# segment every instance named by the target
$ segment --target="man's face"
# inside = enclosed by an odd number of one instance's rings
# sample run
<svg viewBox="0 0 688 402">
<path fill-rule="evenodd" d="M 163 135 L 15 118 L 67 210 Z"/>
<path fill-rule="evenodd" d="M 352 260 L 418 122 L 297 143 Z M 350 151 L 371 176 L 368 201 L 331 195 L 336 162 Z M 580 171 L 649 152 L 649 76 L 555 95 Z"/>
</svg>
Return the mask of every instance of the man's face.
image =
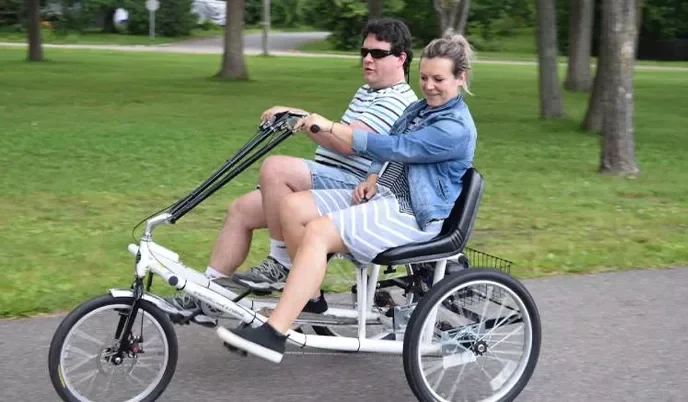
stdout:
<svg viewBox="0 0 688 402">
<path fill-rule="evenodd" d="M 380 88 L 389 86 L 395 83 L 400 70 L 403 66 L 405 55 L 396 56 L 390 53 L 391 47 L 391 43 L 377 40 L 374 34 L 369 34 L 365 39 L 362 46 L 362 53 L 368 52 L 362 57 L 362 63 L 364 78 L 371 88 Z"/>
</svg>

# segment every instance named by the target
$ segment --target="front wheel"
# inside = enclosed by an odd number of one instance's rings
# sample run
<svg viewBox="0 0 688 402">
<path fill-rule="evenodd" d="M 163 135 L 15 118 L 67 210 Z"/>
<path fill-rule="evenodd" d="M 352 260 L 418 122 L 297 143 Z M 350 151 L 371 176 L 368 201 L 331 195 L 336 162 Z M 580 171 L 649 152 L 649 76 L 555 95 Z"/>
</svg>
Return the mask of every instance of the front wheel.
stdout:
<svg viewBox="0 0 688 402">
<path fill-rule="evenodd" d="M 67 315 L 55 332 L 50 347 L 48 361 L 50 379 L 57 393 L 65 401 L 154 401 L 162 394 L 174 375 L 178 354 L 178 345 L 175 331 L 168 317 L 153 304 L 145 300 L 140 300 L 139 308 L 125 350 L 120 351 L 118 335 L 132 308 L 133 297 L 117 297 L 107 294 L 86 301 Z"/>
<path fill-rule="evenodd" d="M 411 389 L 420 401 L 459 401 L 506 402 L 514 400 L 528 383 L 538 362 L 541 340 L 541 327 L 539 313 L 531 295 L 519 281 L 507 274 L 498 270 L 473 268 L 445 278 L 430 289 L 415 308 L 404 334 L 403 356 L 404 370 Z"/>
</svg>

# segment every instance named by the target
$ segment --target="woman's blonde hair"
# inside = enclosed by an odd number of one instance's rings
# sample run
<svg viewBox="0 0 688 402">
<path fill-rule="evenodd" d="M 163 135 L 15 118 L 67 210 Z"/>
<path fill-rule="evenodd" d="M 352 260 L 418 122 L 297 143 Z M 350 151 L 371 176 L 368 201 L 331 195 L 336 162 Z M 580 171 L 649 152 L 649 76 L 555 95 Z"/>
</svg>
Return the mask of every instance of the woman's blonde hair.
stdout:
<svg viewBox="0 0 688 402">
<path fill-rule="evenodd" d="M 474 51 L 465 37 L 460 34 L 448 34 L 446 36 L 432 40 L 423 50 L 421 58 L 433 58 L 437 57 L 446 58 L 452 60 L 454 67 L 453 75 L 457 78 L 461 73 L 466 72 L 466 81 L 463 87 L 467 93 L 472 94 L 469 89 L 468 79 L 474 56 Z"/>
</svg>

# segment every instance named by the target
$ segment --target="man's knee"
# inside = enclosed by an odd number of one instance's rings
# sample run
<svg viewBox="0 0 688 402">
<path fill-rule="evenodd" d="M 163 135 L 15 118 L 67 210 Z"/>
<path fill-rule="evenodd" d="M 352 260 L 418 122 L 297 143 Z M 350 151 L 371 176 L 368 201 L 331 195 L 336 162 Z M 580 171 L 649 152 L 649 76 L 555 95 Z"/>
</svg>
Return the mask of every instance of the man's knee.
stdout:
<svg viewBox="0 0 688 402">
<path fill-rule="evenodd" d="M 232 201 L 228 208 L 227 215 L 228 218 L 238 218 L 243 215 L 246 208 L 248 206 L 244 197 L 246 196 L 242 196 Z"/>
<path fill-rule="evenodd" d="M 260 192 L 257 190 L 243 195 L 236 199 L 229 205 L 227 213 L 227 220 L 231 220 L 237 222 L 242 222 L 243 225 L 252 228 L 259 228 L 264 220 Z"/>
<path fill-rule="evenodd" d="M 280 155 L 272 155 L 267 158 L 260 167 L 260 180 L 261 186 L 268 186 L 276 184 L 283 184 L 288 186 L 294 191 L 301 191 L 309 189 L 311 180 L 310 176 L 310 172 L 307 165 L 299 158 Z"/>
</svg>

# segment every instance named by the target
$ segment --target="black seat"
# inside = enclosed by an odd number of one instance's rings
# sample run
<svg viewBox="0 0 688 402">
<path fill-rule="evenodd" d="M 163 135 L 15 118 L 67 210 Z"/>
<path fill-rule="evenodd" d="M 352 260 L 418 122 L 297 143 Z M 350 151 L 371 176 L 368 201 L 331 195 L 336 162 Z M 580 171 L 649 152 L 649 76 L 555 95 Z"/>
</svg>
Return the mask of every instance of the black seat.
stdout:
<svg viewBox="0 0 688 402">
<path fill-rule="evenodd" d="M 389 249 L 377 255 L 371 263 L 381 265 L 397 265 L 422 262 L 450 257 L 463 250 L 471 233 L 483 191 L 484 182 L 480 173 L 474 168 L 469 168 L 465 173 L 462 179 L 462 190 L 449 216 L 445 219 L 441 231 L 434 239 L 424 242 L 409 244 Z"/>
</svg>

